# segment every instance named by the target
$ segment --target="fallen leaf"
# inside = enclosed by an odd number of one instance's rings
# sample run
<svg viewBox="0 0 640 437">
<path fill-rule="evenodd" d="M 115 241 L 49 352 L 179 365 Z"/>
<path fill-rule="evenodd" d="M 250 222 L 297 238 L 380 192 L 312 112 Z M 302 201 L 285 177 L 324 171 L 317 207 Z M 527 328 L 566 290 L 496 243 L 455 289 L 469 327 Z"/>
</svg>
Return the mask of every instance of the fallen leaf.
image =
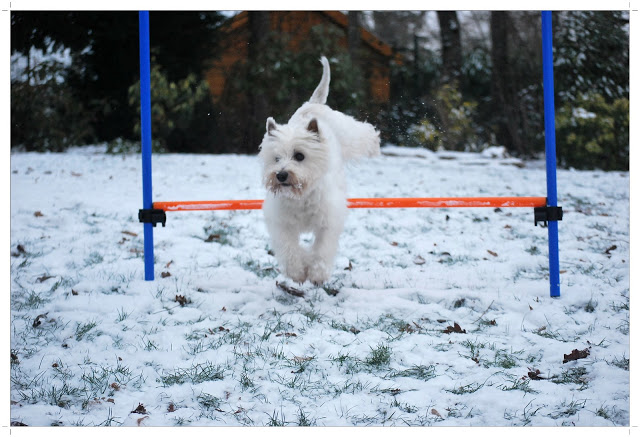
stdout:
<svg viewBox="0 0 640 437">
<path fill-rule="evenodd" d="M 291 287 L 288 286 L 277 281 L 276 282 L 276 286 L 285 292 L 296 297 L 304 297 L 304 292 L 298 289 Z"/>
<path fill-rule="evenodd" d="M 454 333 L 466 333 L 466 330 L 463 330 L 458 324 L 454 322 L 454 326 L 448 326 L 443 332 L 447 334 Z"/>
<path fill-rule="evenodd" d="M 54 277 L 55 276 L 51 276 L 44 274 L 46 275 L 40 276 L 42 277 L 37 278 L 37 282 L 41 283 L 45 281 Z"/>
<path fill-rule="evenodd" d="M 130 236 L 135 237 L 139 234 L 129 231 L 122 231 L 122 234 L 128 235 Z"/>
<path fill-rule="evenodd" d="M 216 241 L 219 241 L 221 237 L 219 234 L 210 234 L 206 240 L 203 240 L 208 243 Z"/>
<path fill-rule="evenodd" d="M 398 243 L 394 241 L 390 243 L 392 246 L 397 247 L 398 245 Z"/>
<path fill-rule="evenodd" d="M 417 265 L 421 265 L 425 264 L 426 260 L 419 255 L 413 259 L 413 263 Z"/>
<path fill-rule="evenodd" d="M 170 403 L 168 407 L 167 411 L 171 413 L 171 412 L 175 412 L 176 410 L 176 408 L 174 404 L 172 403 Z"/>
<path fill-rule="evenodd" d="M 114 403 L 115 405 L 115 400 L 112 398 L 108 398 L 106 401 L 110 403 Z"/>
<path fill-rule="evenodd" d="M 71 291 L 72 295 L 77 296 L 79 293 L 76 291 L 72 289 Z"/>
<path fill-rule="evenodd" d="M 332 296 L 336 296 L 339 292 L 339 290 L 337 289 L 332 288 L 328 287 L 323 287 L 323 288 L 328 295 Z"/>
<path fill-rule="evenodd" d="M 148 416 L 144 416 L 144 417 L 137 419 L 137 425 L 140 426 L 141 426 L 141 423 L 146 419 L 150 417 Z"/>
<path fill-rule="evenodd" d="M 547 378 L 545 378 L 540 376 L 541 373 L 540 370 L 536 369 L 530 369 L 530 370 L 528 373 L 528 377 L 532 380 L 543 380 Z"/>
<path fill-rule="evenodd" d="M 21 422 L 17 421 L 12 421 L 10 424 L 10 426 L 29 426 Z"/>
<path fill-rule="evenodd" d="M 179 306 L 184 306 L 188 303 L 190 303 L 190 300 L 181 295 L 176 295 L 175 298 L 175 302 L 177 302 L 181 305 Z"/>
<path fill-rule="evenodd" d="M 115 382 L 113 383 L 109 386 L 115 390 L 115 391 L 119 391 L 120 389 L 120 385 Z"/>
<path fill-rule="evenodd" d="M 26 253 L 25 247 L 19 244 L 16 248 L 17 252 L 12 253 L 12 256 L 16 257 Z"/>
<path fill-rule="evenodd" d="M 405 324 L 407 325 L 403 326 L 399 329 L 401 331 L 399 332 L 413 333 L 416 331 L 410 324 Z"/>
<path fill-rule="evenodd" d="M 142 414 L 147 414 L 147 412 L 143 404 L 141 403 L 140 402 L 138 406 L 135 410 L 131 411 L 131 413 Z"/>
<path fill-rule="evenodd" d="M 170 266 L 173 262 L 173 260 L 169 261 L 165 266 L 167 268 L 171 267 Z"/>
<path fill-rule="evenodd" d="M 35 217 L 42 217 L 43 215 L 40 211 L 36 211 L 34 214 Z"/>
<path fill-rule="evenodd" d="M 577 361 L 575 360 L 586 358 L 590 353 L 589 348 L 587 348 L 583 350 L 579 350 L 575 349 L 569 354 L 564 354 L 564 358 L 563 363 L 564 364 L 570 361 Z"/>
<path fill-rule="evenodd" d="M 297 363 L 301 363 L 313 360 L 314 358 L 315 357 L 310 357 L 302 356 L 302 357 L 294 355 L 294 361 Z"/>
<path fill-rule="evenodd" d="M 496 252 L 489 250 L 486 251 L 491 255 L 495 257 L 499 256 L 498 255 Z"/>
<path fill-rule="evenodd" d="M 71 175 L 75 177 L 79 177 L 83 175 L 81 173 L 77 173 L 72 171 L 71 174 Z"/>
<path fill-rule="evenodd" d="M 349 260 L 348 268 L 347 266 L 344 270 L 352 271 L 353 267 L 351 261 Z"/>
<path fill-rule="evenodd" d="M 431 410 L 431 414 L 436 416 L 440 418 L 442 418 L 441 414 L 435 409 L 432 408 Z"/>
<path fill-rule="evenodd" d="M 162 278 L 166 278 L 171 276 L 170 272 L 162 272 L 161 275 Z"/>
<path fill-rule="evenodd" d="M 617 246 L 616 245 L 612 245 L 612 246 L 607 249 L 606 248 L 605 254 L 609 255 L 609 256 L 611 255 L 611 251 L 617 249 Z"/>
<path fill-rule="evenodd" d="M 35 328 L 41 325 L 41 319 L 45 319 L 47 314 L 41 314 L 36 317 L 32 325 L 33 328 Z"/>
</svg>

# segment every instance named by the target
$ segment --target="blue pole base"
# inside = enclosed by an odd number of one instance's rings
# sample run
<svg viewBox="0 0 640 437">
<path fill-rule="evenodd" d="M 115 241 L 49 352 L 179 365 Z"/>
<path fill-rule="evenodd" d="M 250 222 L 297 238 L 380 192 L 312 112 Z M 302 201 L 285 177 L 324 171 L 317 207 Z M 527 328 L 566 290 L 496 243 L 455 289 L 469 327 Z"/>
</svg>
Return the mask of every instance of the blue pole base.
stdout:
<svg viewBox="0 0 640 437">
<path fill-rule="evenodd" d="M 145 276 L 145 281 L 154 281 L 154 259 L 153 236 L 153 225 L 150 223 L 144 223 L 144 254 Z"/>
</svg>

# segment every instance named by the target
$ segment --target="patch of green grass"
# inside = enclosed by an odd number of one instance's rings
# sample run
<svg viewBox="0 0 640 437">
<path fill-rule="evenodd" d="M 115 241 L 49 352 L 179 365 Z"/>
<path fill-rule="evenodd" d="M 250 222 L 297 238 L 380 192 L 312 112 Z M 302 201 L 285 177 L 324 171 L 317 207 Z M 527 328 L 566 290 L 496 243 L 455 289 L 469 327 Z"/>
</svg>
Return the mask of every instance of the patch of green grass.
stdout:
<svg viewBox="0 0 640 437">
<path fill-rule="evenodd" d="M 527 252 L 531 255 L 540 255 L 541 253 L 537 246 L 532 246 L 529 248 L 524 250 Z"/>
<path fill-rule="evenodd" d="M 615 366 L 621 368 L 621 369 L 629 371 L 629 358 L 628 358 L 623 355 L 620 359 L 616 357 L 611 361 L 607 361 L 607 364 Z"/>
<path fill-rule="evenodd" d="M 129 317 L 130 313 L 126 312 L 124 308 L 120 308 L 122 309 L 118 310 L 118 316 L 116 320 L 116 322 L 121 322 L 125 320 Z"/>
<path fill-rule="evenodd" d="M 200 406 L 205 409 L 209 410 L 210 409 L 218 409 L 221 404 L 221 399 L 206 393 L 202 393 L 197 396 L 197 400 Z"/>
<path fill-rule="evenodd" d="M 224 368 L 218 365 L 214 365 L 209 362 L 206 362 L 202 364 L 194 364 L 193 366 L 186 368 L 176 368 L 173 372 L 169 372 L 157 379 L 165 387 L 177 384 L 182 384 L 187 383 L 196 384 L 207 381 L 220 380 L 224 378 Z"/>
<path fill-rule="evenodd" d="M 470 359 L 474 361 L 480 365 L 480 350 L 487 348 L 487 344 L 478 341 L 466 340 L 461 343 L 461 345 L 470 350 L 468 354 L 458 353 L 461 357 Z"/>
<path fill-rule="evenodd" d="M 295 423 L 299 426 L 316 426 L 316 419 L 310 419 L 309 414 L 302 409 L 302 407 L 299 407 L 298 413 L 296 415 L 297 423 Z"/>
<path fill-rule="evenodd" d="M 302 315 L 303 315 L 307 318 L 307 322 L 309 325 L 316 322 L 320 322 L 322 320 L 323 314 L 311 308 L 302 311 Z"/>
<path fill-rule="evenodd" d="M 598 305 L 598 303 L 597 301 L 593 301 L 593 299 L 590 299 L 587 303 L 584 308 L 585 312 L 589 313 L 593 313 Z"/>
<path fill-rule="evenodd" d="M 357 358 L 353 357 L 347 352 L 346 354 L 339 353 L 337 357 L 332 357 L 331 360 L 335 363 L 337 363 L 339 368 L 343 367 L 346 369 L 345 373 L 350 374 L 354 374 L 358 372 L 360 368 L 360 362 Z"/>
<path fill-rule="evenodd" d="M 450 390 L 445 390 L 453 394 L 460 395 L 475 393 L 483 387 L 484 387 L 484 382 L 483 384 L 475 383 L 471 383 L 466 385 L 455 388 Z"/>
<path fill-rule="evenodd" d="M 577 400 L 573 400 L 570 402 L 563 401 L 554 412 L 550 413 L 549 416 L 554 419 L 558 419 L 562 417 L 569 417 L 574 415 L 584 408 L 585 408 L 587 400 Z"/>
<path fill-rule="evenodd" d="M 413 366 L 409 368 L 402 371 L 392 373 L 391 377 L 404 377 L 418 379 L 422 380 L 427 381 L 436 377 L 435 366 L 432 365 L 428 366 L 421 365 L 417 366 Z"/>
<path fill-rule="evenodd" d="M 517 390 L 522 391 L 525 393 L 535 394 L 540 393 L 529 386 L 531 381 L 529 378 L 511 377 L 508 381 L 508 383 L 500 386 L 502 391 L 510 391 Z"/>
<path fill-rule="evenodd" d="M 588 372 L 585 367 L 575 367 L 563 371 L 560 375 L 556 375 L 552 376 L 549 380 L 556 384 L 575 384 L 579 385 L 578 390 L 583 390 L 587 388 L 588 382 L 586 377 Z"/>
<path fill-rule="evenodd" d="M 31 291 L 22 299 L 19 298 L 22 296 L 16 296 L 12 303 L 12 308 L 19 311 L 25 309 L 37 309 L 43 306 L 51 300 L 46 298 L 40 294 L 33 291 Z"/>
<path fill-rule="evenodd" d="M 493 364 L 497 367 L 500 367 L 505 369 L 509 369 L 517 366 L 517 363 L 515 355 L 519 355 L 523 353 L 523 351 L 512 352 L 508 352 L 505 350 L 498 350 L 495 355 Z"/>
<path fill-rule="evenodd" d="M 334 321 L 336 320 L 331 320 L 330 325 L 333 329 L 349 332 L 356 334 L 360 333 L 361 331 L 356 328 L 352 325 L 350 325 L 340 322 Z"/>
<path fill-rule="evenodd" d="M 275 278 L 278 276 L 278 272 L 273 264 L 263 265 L 253 260 L 241 261 L 243 260 L 238 259 L 238 261 L 244 270 L 252 272 L 259 278 Z"/>
<path fill-rule="evenodd" d="M 90 267 L 101 263 L 104 261 L 104 257 L 98 252 L 91 252 L 87 257 L 84 262 L 84 267 Z"/>
<path fill-rule="evenodd" d="M 278 413 L 274 410 L 273 414 L 269 416 L 269 420 L 267 421 L 266 426 L 274 427 L 277 426 L 286 426 L 286 422 L 283 411 L 282 413 L 282 410 L 278 416 Z"/>
<path fill-rule="evenodd" d="M 97 322 L 92 321 L 87 323 L 83 324 L 78 323 L 76 327 L 75 337 L 78 342 L 83 340 L 86 335 L 88 341 L 92 340 L 98 333 L 87 336 L 90 331 L 97 326 Z"/>
<path fill-rule="evenodd" d="M 387 345 L 380 343 L 375 348 L 371 348 L 371 352 L 367 357 L 364 362 L 367 366 L 378 367 L 386 366 L 390 363 L 392 351 L 390 347 Z"/>
</svg>

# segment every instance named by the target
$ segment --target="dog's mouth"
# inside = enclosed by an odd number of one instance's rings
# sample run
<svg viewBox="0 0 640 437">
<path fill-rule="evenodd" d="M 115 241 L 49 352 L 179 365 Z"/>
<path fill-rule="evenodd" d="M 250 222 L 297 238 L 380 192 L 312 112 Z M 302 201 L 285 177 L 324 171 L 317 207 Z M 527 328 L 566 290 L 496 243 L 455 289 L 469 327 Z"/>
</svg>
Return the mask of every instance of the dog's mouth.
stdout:
<svg viewBox="0 0 640 437">
<path fill-rule="evenodd" d="M 289 178 L 283 182 L 279 181 L 275 173 L 271 173 L 265 180 L 265 185 L 267 189 L 276 195 L 283 195 L 286 197 L 299 197 L 304 192 L 304 185 L 294 174 L 290 173 Z"/>
</svg>

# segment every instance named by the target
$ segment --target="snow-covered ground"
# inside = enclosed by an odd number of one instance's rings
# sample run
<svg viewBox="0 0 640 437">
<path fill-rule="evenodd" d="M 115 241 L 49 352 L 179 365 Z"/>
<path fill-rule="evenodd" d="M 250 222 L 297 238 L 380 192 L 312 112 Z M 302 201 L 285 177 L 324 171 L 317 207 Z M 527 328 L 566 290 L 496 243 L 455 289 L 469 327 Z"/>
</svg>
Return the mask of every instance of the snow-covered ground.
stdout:
<svg viewBox="0 0 640 437">
<path fill-rule="evenodd" d="M 60 154 L 15 153 L 11 155 L 11 421 L 31 425 L 225 426 L 262 425 L 629 426 L 629 173 L 559 170 L 559 199 L 566 217 L 560 224 L 561 299 L 549 298 L 546 228 L 534 227 L 532 209 L 394 209 L 350 210 L 332 279 L 325 288 L 293 284 L 278 272 L 260 211 L 168 213 L 167 228 L 155 228 L 155 282 L 143 281 L 142 226 L 136 219 L 141 203 L 141 167 L 139 155 L 106 155 L 101 147 L 87 147 Z M 423 151 L 386 147 L 384 156 L 360 162 L 349 170 L 349 197 L 545 196 L 545 176 L 542 161 L 521 163 L 497 153 L 475 154 Z M 249 156 L 156 155 L 153 162 L 154 200 L 263 199 L 258 158 Z"/>
</svg>

